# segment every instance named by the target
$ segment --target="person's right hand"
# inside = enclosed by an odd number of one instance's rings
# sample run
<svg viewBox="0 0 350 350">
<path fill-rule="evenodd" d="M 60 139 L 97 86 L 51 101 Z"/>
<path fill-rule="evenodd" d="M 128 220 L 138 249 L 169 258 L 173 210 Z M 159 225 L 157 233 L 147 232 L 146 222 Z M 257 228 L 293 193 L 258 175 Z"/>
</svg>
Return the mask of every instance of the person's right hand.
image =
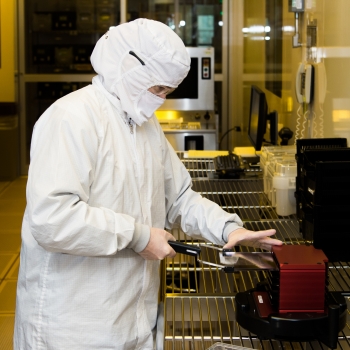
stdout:
<svg viewBox="0 0 350 350">
<path fill-rule="evenodd" d="M 169 240 L 175 241 L 176 240 L 174 236 L 168 232 L 162 229 L 152 227 L 150 231 L 150 239 L 145 249 L 139 253 L 144 259 L 149 260 L 161 260 L 167 257 L 173 257 L 177 254 L 172 247 L 168 243 Z"/>
</svg>

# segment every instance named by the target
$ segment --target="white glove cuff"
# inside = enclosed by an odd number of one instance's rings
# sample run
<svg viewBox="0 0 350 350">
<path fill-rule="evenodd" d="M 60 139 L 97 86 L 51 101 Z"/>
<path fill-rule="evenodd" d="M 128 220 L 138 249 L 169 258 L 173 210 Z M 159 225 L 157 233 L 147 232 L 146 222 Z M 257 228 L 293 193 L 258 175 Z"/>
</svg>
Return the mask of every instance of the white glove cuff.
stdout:
<svg viewBox="0 0 350 350">
<path fill-rule="evenodd" d="M 224 227 L 222 237 L 224 242 L 227 243 L 228 241 L 228 235 L 232 232 L 238 229 L 244 228 L 243 227 L 243 225 L 240 221 L 239 223 L 230 221 L 228 223 L 227 221 Z"/>
<path fill-rule="evenodd" d="M 132 241 L 129 243 L 128 248 L 134 249 L 133 250 L 137 253 L 143 251 L 146 247 L 150 239 L 150 227 L 146 225 L 137 223 L 135 223 L 135 228 Z"/>
</svg>

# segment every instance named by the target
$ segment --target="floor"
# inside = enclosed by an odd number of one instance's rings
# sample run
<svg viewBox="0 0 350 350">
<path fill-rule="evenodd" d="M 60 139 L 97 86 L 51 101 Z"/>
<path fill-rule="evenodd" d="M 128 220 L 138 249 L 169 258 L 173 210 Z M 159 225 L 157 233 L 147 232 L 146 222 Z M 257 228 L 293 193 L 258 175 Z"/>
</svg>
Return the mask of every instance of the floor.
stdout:
<svg viewBox="0 0 350 350">
<path fill-rule="evenodd" d="M 26 203 L 25 194 L 25 190 L 27 179 L 26 177 L 20 177 L 15 180 L 10 182 L 0 182 L 0 350 L 7 350 L 13 349 L 12 343 L 15 307 L 16 288 L 19 264 L 19 256 L 21 241 L 21 235 L 20 235 L 22 219 Z"/>
</svg>

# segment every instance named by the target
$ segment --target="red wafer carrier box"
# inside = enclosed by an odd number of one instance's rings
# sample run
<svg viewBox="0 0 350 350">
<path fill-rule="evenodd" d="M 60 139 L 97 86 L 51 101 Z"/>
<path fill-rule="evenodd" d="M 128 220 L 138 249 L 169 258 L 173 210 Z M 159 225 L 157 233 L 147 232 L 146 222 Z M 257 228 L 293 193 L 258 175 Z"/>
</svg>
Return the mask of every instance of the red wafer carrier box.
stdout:
<svg viewBox="0 0 350 350">
<path fill-rule="evenodd" d="M 235 298 L 236 306 L 236 320 L 242 327 L 255 334 L 261 339 L 274 339 L 292 341 L 304 341 L 319 340 L 332 349 L 337 346 L 338 334 L 345 326 L 346 322 L 347 307 L 345 299 L 341 292 L 328 292 L 328 260 L 323 251 L 312 246 L 300 245 L 284 245 L 273 248 L 272 253 L 277 266 L 277 271 L 268 271 L 266 280 L 258 285 L 254 289 L 238 293 Z"/>
</svg>

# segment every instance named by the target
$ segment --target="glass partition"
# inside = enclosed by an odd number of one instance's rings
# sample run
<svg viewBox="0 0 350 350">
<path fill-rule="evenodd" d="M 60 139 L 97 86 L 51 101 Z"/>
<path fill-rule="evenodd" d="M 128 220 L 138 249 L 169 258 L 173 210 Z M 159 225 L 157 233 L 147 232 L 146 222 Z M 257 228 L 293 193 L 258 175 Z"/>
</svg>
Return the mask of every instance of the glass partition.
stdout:
<svg viewBox="0 0 350 350">
<path fill-rule="evenodd" d="M 223 23 L 222 14 L 222 1 L 214 0 L 150 0 L 141 2 L 137 0 L 127 0 L 127 20 L 130 21 L 139 18 L 147 18 L 157 20 L 166 24 L 174 30 L 182 39 L 186 46 L 196 47 L 199 46 L 213 46 L 215 49 L 215 73 L 222 73 L 222 29 Z"/>
</svg>

